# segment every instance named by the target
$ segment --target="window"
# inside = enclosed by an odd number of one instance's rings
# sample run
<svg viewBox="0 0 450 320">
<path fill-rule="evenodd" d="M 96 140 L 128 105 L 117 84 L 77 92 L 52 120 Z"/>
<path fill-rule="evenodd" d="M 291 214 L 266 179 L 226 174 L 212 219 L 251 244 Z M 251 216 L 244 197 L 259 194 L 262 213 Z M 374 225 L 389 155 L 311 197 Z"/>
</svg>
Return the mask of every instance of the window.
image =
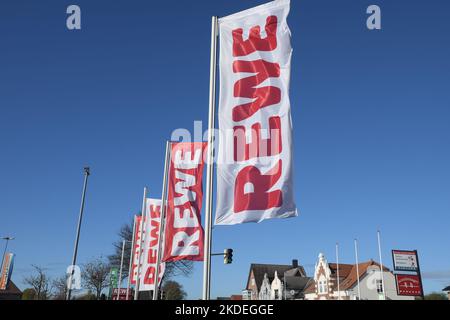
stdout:
<svg viewBox="0 0 450 320">
<path fill-rule="evenodd" d="M 274 299 L 277 300 L 279 299 L 278 290 L 279 289 L 275 289 L 274 292 Z"/>
<path fill-rule="evenodd" d="M 382 293 L 383 291 L 383 284 L 381 279 L 377 279 L 376 282 L 377 293 Z"/>
<path fill-rule="evenodd" d="M 318 283 L 318 293 L 321 294 L 328 293 L 327 283 L 326 280 L 320 280 Z"/>
</svg>

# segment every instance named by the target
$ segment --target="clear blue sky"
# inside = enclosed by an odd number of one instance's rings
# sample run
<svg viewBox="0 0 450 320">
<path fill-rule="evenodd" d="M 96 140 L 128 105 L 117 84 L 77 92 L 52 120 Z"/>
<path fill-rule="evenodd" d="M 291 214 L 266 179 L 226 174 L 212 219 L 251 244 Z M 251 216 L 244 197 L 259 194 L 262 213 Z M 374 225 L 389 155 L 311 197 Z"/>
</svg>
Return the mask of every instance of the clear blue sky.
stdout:
<svg viewBox="0 0 450 320">
<path fill-rule="evenodd" d="M 127 0 L 61 1 L 5 0 L 0 6 L 0 234 L 16 236 L 10 247 L 17 255 L 13 278 L 23 289 L 22 278 L 29 273 L 31 263 L 47 267 L 53 276 L 62 275 L 71 259 L 82 184 L 82 166 L 90 164 L 92 171 L 79 250 L 79 263 L 97 256 L 110 254 L 119 227 L 139 211 L 143 186 L 148 186 L 152 197 L 160 197 L 165 142 L 176 128 L 193 129 L 193 120 L 207 120 L 209 69 L 210 15 L 224 16 L 265 2 L 260 0 L 168 1 Z M 390 248 L 419 249 L 426 291 L 439 290 L 450 283 L 450 261 L 448 228 L 450 224 L 450 51 L 448 15 L 450 4 L 447 0 L 420 1 L 292 0 L 290 22 L 293 50 L 291 96 L 295 146 L 295 196 L 301 215 L 297 218 L 213 229 L 214 252 L 231 246 L 235 252 L 233 264 L 224 266 L 221 258 L 212 259 L 212 296 L 240 293 L 245 286 L 250 263 L 288 263 L 296 257 L 311 275 L 318 253 L 323 251 L 333 262 L 335 241 L 341 243 L 341 262 L 354 262 L 353 238 L 360 239 L 360 260 L 377 259 L 376 229 L 382 229 L 383 259 L 391 267 Z M 191 298 L 201 297 L 202 263 L 196 263 L 195 272 L 190 279 L 179 278 Z M 365 25 L 366 7 L 377 3 L 382 9 L 382 31 L 368 31 Z M 66 30 L 66 7 L 74 3 L 80 5 L 82 12 L 82 31 Z"/>
</svg>

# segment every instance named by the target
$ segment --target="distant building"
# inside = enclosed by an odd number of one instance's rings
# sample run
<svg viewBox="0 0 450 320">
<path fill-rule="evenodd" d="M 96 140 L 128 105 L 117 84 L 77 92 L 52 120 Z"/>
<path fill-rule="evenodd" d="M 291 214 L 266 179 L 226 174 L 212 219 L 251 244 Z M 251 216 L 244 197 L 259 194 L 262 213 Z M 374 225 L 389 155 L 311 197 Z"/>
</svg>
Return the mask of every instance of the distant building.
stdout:
<svg viewBox="0 0 450 320">
<path fill-rule="evenodd" d="M 243 300 L 274 300 L 297 299 L 303 299 L 303 293 L 308 283 L 312 281 L 312 279 L 307 277 L 304 268 L 298 265 L 298 261 L 294 259 L 291 265 L 259 264 L 251 264 L 248 277 L 246 288 L 243 292 L 242 297 Z"/>
<path fill-rule="evenodd" d="M 305 299 L 310 300 L 335 300 L 339 298 L 343 300 L 354 300 L 358 299 L 358 277 L 356 264 L 339 264 L 339 289 L 338 291 L 337 270 L 337 264 L 333 263 L 328 263 L 324 255 L 320 254 L 316 265 L 313 280 L 308 286 L 305 291 Z M 380 264 L 372 260 L 358 264 L 361 300 L 378 300 L 383 298 L 383 287 L 380 271 Z M 391 300 L 414 300 L 414 297 L 408 296 L 398 296 L 396 286 L 394 274 L 387 268 L 383 265 L 383 276 L 386 295 L 386 299 Z"/>
<path fill-rule="evenodd" d="M 20 289 L 10 280 L 9 280 L 7 285 L 6 290 L 0 290 L 0 300 L 21 300 L 22 296 L 22 293 Z"/>
</svg>

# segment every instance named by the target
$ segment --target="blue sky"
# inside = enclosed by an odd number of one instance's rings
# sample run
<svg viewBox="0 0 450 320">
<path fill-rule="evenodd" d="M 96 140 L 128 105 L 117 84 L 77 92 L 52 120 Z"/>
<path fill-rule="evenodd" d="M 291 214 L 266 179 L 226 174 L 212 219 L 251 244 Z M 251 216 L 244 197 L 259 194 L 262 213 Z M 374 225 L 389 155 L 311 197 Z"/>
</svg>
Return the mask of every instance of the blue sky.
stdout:
<svg viewBox="0 0 450 320">
<path fill-rule="evenodd" d="M 47 267 L 53 276 L 62 275 L 71 259 L 82 184 L 82 167 L 88 163 L 92 169 L 79 250 L 79 263 L 110 253 L 119 227 L 139 211 L 143 187 L 148 186 L 152 197 L 160 197 L 165 142 L 176 128 L 193 129 L 195 119 L 206 122 L 208 105 L 210 16 L 223 16 L 263 3 L 255 0 L 171 1 L 117 0 L 38 1 L 8 0 L 0 3 L 0 168 L 0 235 L 16 236 L 10 247 L 17 255 L 13 278 L 23 289 L 22 278 L 29 273 L 31 263 Z M 295 197 L 301 215 L 297 218 L 213 229 L 213 251 L 234 248 L 234 264 L 224 266 L 221 258 L 212 259 L 212 297 L 240 293 L 245 286 L 250 263 L 288 263 L 296 257 L 311 275 L 318 253 L 323 251 L 333 262 L 335 241 L 340 242 L 341 262 L 354 262 L 353 238 L 360 240 L 360 260 L 377 259 L 376 229 L 382 230 L 383 258 L 391 268 L 390 249 L 415 249 L 419 251 L 426 292 L 439 291 L 450 282 L 450 262 L 448 228 L 450 221 L 450 90 L 450 52 L 448 15 L 450 4 L 446 1 L 292 0 L 288 22 L 292 31 L 293 58 L 292 63 L 291 96 L 294 135 Z M 193 300 L 201 296 L 202 264 L 197 262 L 192 277 L 178 279 Z M 76 3 L 82 9 L 82 31 L 67 31 L 65 23 L 67 6 Z M 371 4 L 380 5 L 382 12 L 382 31 L 369 31 L 366 27 L 366 8 Z"/>
</svg>

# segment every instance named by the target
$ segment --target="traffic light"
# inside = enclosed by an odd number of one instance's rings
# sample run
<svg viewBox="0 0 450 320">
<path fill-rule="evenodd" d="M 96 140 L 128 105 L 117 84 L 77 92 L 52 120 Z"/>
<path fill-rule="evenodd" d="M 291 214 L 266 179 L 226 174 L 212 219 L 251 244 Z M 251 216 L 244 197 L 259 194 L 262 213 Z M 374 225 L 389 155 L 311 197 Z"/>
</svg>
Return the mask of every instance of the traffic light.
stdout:
<svg viewBox="0 0 450 320">
<path fill-rule="evenodd" d="M 233 249 L 225 249 L 224 252 L 224 264 L 231 264 L 232 262 L 233 253 Z"/>
</svg>

